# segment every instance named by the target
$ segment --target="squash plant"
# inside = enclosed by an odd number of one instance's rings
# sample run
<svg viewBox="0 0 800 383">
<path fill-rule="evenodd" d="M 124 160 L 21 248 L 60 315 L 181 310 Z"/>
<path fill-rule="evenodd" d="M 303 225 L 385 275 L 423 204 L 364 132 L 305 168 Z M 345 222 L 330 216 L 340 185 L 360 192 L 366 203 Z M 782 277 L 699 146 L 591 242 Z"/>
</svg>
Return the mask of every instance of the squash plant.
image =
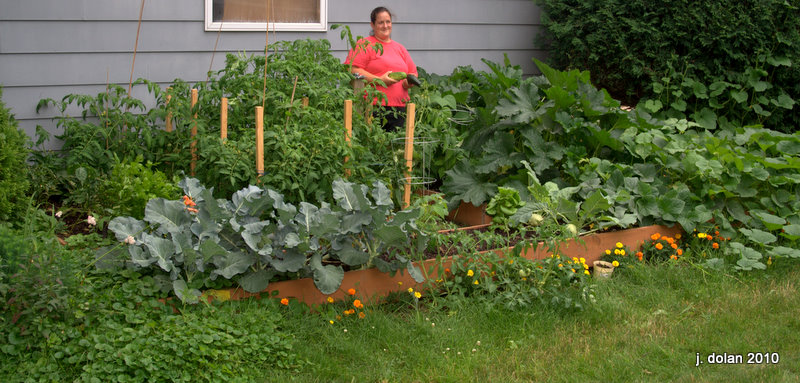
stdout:
<svg viewBox="0 0 800 383">
<path fill-rule="evenodd" d="M 264 290 L 272 278 L 278 275 L 310 276 L 322 293 L 331 294 L 339 288 L 346 268 L 366 268 L 375 266 L 382 271 L 392 273 L 406 269 L 418 282 L 423 280 L 422 274 L 413 264 L 409 255 L 424 248 L 427 238 L 415 226 L 418 208 L 393 213 L 394 204 L 385 185 L 376 181 L 371 188 L 339 179 L 333 182 L 335 205 L 322 202 L 319 206 L 302 201 L 298 206 L 286 202 L 280 192 L 251 185 L 233 194 L 230 199 L 218 199 L 195 178 L 185 178 L 180 184 L 186 194 L 182 201 L 159 198 L 148 201 L 143 220 L 127 217 L 115 217 L 108 226 L 122 244 L 97 250 L 99 258 L 114 258 L 128 264 L 167 274 L 172 282 L 172 290 L 183 302 L 196 303 L 201 295 L 199 289 L 210 286 L 217 278 L 236 281 L 247 292 L 258 292 Z"/>
</svg>

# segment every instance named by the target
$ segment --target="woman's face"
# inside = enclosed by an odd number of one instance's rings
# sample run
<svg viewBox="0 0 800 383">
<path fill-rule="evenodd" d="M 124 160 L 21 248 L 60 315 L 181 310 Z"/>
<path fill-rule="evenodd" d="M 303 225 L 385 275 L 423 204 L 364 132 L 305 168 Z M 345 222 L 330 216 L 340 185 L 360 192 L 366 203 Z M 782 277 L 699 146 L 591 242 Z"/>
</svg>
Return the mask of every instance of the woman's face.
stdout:
<svg viewBox="0 0 800 383">
<path fill-rule="evenodd" d="M 391 17 L 388 12 L 382 12 L 378 14 L 377 13 L 375 22 L 371 24 L 375 37 L 381 40 L 389 40 L 391 36 L 392 26 L 392 22 Z"/>
</svg>

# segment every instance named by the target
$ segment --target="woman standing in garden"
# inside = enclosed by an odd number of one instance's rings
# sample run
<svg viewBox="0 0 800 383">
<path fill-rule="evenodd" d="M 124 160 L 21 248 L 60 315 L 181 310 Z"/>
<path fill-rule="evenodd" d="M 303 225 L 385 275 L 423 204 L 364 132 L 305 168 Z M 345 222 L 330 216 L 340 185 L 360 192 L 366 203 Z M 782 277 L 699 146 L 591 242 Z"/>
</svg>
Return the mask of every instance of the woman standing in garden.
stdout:
<svg viewBox="0 0 800 383">
<path fill-rule="evenodd" d="M 396 80 L 388 75 L 393 72 L 402 72 L 416 76 L 417 72 L 416 66 L 405 47 L 391 38 L 392 28 L 392 13 L 385 7 L 376 7 L 370 14 L 371 35 L 359 41 L 355 47 L 351 49 L 344 63 L 352 66 L 352 72 L 363 77 L 369 83 L 379 78 L 386 86 L 374 85 L 375 88 L 386 95 L 386 99 L 381 104 L 386 109 L 386 122 L 383 126 L 385 130 L 395 130 L 404 125 L 405 121 L 405 104 L 409 98 L 408 91 L 411 85 L 407 79 Z M 379 44 L 382 46 L 382 50 L 374 48 Z M 377 97 L 373 101 L 373 106 L 378 103 Z"/>
</svg>

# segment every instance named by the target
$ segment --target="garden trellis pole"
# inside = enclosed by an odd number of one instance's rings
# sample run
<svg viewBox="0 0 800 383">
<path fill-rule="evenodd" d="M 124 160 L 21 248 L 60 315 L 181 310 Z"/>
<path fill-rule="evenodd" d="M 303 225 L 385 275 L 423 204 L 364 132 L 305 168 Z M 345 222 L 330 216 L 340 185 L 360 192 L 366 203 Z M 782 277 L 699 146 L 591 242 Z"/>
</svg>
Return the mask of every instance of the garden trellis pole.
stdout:
<svg viewBox="0 0 800 383">
<path fill-rule="evenodd" d="M 136 36 L 134 49 L 129 82 L 128 93 L 128 97 L 131 97 L 132 85 L 133 76 L 136 56 L 137 51 L 141 25 L 142 21 L 143 11 L 145 3 L 145 0 L 142 0 L 141 3 Z"/>
<path fill-rule="evenodd" d="M 411 187 L 411 179 L 413 155 L 414 135 L 415 113 L 415 104 L 410 102 L 407 106 L 405 148 L 405 158 L 406 166 L 405 175 L 406 173 L 403 198 L 403 208 L 406 208 L 410 206 Z"/>
<path fill-rule="evenodd" d="M 165 130 L 168 132 L 172 132 L 173 129 L 172 124 L 172 113 L 170 108 L 171 94 L 171 87 L 167 87 L 167 96 L 166 100 L 165 107 L 167 111 L 166 118 L 166 123 Z"/>
<path fill-rule="evenodd" d="M 256 126 L 256 167 L 257 177 L 261 177 L 264 173 L 264 153 L 263 130 L 264 108 L 260 106 L 256 106 L 255 112 Z"/>
<path fill-rule="evenodd" d="M 220 138 L 224 141 L 227 137 L 227 123 L 228 115 L 227 117 L 228 109 L 228 98 L 223 96 L 221 100 L 220 111 Z"/>
<path fill-rule="evenodd" d="M 345 140 L 348 146 L 352 145 L 351 144 L 352 130 L 352 116 L 353 100 L 345 100 L 344 111 L 345 136 Z M 345 169 L 345 177 L 349 177 L 351 173 L 349 169 Z M 344 161 L 345 165 L 348 161 L 350 157 L 345 156 Z"/>
<path fill-rule="evenodd" d="M 195 175 L 195 171 L 197 156 L 196 150 L 197 134 L 197 119 L 198 115 L 195 109 L 198 101 L 198 89 L 191 89 L 191 109 L 195 110 L 191 131 L 191 137 L 190 150 L 191 154 L 190 173 L 193 177 Z"/>
</svg>

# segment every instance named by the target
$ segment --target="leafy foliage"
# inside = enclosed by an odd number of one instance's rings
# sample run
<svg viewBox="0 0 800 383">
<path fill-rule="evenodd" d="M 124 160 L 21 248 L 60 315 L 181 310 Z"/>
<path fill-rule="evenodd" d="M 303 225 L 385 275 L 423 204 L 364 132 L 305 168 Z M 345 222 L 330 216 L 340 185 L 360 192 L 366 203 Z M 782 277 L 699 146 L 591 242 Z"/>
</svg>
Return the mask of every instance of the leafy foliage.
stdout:
<svg viewBox="0 0 800 383">
<path fill-rule="evenodd" d="M 29 152 L 27 146 L 28 142 L 27 135 L 18 129 L 16 121 L 2 101 L 2 88 L 0 88 L 0 221 L 10 220 L 18 215 L 14 212 L 20 208 L 22 202 L 21 197 L 25 195 L 29 186 L 26 163 Z"/>
<path fill-rule="evenodd" d="M 316 285 L 323 293 L 330 294 L 340 287 L 345 267 L 378 267 L 381 271 L 393 273 L 402 268 L 421 281 L 421 274 L 411 262 L 407 252 L 424 247 L 425 238 L 414 223 L 418 210 L 408 210 L 394 213 L 389 191 L 381 182 L 375 182 L 371 188 L 339 180 L 334 181 L 332 189 L 336 205 L 324 203 L 318 206 L 305 202 L 296 206 L 286 202 L 280 193 L 252 185 L 235 193 L 230 200 L 218 199 L 196 179 L 186 178 L 180 184 L 186 194 L 183 202 L 158 198 L 148 201 L 143 220 L 127 217 L 117 217 L 110 222 L 109 228 L 123 244 L 98 250 L 98 257 L 135 265 L 139 268 L 152 269 L 169 276 L 174 293 L 184 302 L 197 303 L 200 296 L 199 288 L 210 286 L 218 277 L 237 281 L 247 292 L 263 291 L 275 275 L 299 275 L 313 277 Z"/>
<path fill-rule="evenodd" d="M 596 83 L 630 105 L 636 104 L 641 97 L 683 100 L 689 108 L 694 103 L 705 104 L 710 101 L 701 95 L 722 91 L 719 102 L 726 102 L 729 89 L 737 95 L 748 82 L 747 77 L 756 74 L 761 85 L 772 89 L 766 99 L 800 99 L 800 70 L 796 64 L 800 59 L 796 48 L 800 41 L 798 8 L 796 3 L 780 0 L 758 1 L 709 1 L 657 3 L 642 1 L 621 2 L 612 0 L 592 2 L 549 0 L 534 0 L 543 8 L 542 23 L 547 31 L 538 43 L 547 49 L 552 64 L 559 69 L 585 69 L 591 71 Z M 797 109 L 777 108 L 767 123 L 771 129 L 794 132 L 799 121 Z M 657 86 L 685 65 L 690 65 L 693 73 L 687 77 L 691 82 L 673 82 L 670 91 L 690 91 L 690 97 L 672 96 L 659 92 Z M 757 99 L 764 89 L 748 94 L 747 103 L 734 99 L 723 108 L 742 116 L 747 106 L 768 106 L 771 102 Z M 686 114 L 697 112 L 707 113 L 700 106 Z M 755 119 L 763 119 L 767 116 L 756 111 Z M 745 74 L 744 82 L 735 78 Z M 721 88 L 719 81 L 730 83 Z M 679 111 L 683 112 L 683 103 L 679 102 Z M 705 86 L 708 92 L 699 92 Z M 700 96 L 695 98 L 695 89 Z"/>
</svg>

